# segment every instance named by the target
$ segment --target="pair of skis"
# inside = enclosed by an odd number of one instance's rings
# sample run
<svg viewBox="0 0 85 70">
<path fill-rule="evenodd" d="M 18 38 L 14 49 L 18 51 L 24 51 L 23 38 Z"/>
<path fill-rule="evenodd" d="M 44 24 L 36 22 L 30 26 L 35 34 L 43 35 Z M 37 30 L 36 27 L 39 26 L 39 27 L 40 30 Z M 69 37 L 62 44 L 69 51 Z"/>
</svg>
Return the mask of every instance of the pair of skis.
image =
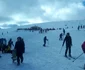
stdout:
<svg viewBox="0 0 85 70">
<path fill-rule="evenodd" d="M 74 58 L 75 57 L 70 57 L 74 59 L 73 62 L 78 59 L 82 54 L 83 56 L 83 53 L 81 53 L 78 57 Z"/>
<path fill-rule="evenodd" d="M 84 70 L 85 70 L 85 63 L 83 67 L 79 66 L 79 68 L 80 68 Z"/>
<path fill-rule="evenodd" d="M 74 60 L 76 59 L 73 57 L 64 57 L 67 58 L 69 60 L 73 59 Z"/>
<path fill-rule="evenodd" d="M 83 67 L 81 67 L 79 66 L 80 69 L 85 70 L 85 68 Z"/>
<path fill-rule="evenodd" d="M 72 61 L 73 63 L 76 58 L 72 57 L 67 57 L 63 56 L 69 60 L 73 59 L 73 61 Z M 80 69 L 85 70 L 85 64 L 84 67 L 78 66 Z"/>
</svg>

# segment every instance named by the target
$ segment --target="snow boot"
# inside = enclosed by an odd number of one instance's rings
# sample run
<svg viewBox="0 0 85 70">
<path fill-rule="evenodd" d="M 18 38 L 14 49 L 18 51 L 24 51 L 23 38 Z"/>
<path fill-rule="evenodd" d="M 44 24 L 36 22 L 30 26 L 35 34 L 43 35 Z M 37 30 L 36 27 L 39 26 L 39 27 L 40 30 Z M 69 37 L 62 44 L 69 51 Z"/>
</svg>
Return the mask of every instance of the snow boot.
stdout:
<svg viewBox="0 0 85 70">
<path fill-rule="evenodd" d="M 67 57 L 67 55 L 64 56 Z"/>
</svg>

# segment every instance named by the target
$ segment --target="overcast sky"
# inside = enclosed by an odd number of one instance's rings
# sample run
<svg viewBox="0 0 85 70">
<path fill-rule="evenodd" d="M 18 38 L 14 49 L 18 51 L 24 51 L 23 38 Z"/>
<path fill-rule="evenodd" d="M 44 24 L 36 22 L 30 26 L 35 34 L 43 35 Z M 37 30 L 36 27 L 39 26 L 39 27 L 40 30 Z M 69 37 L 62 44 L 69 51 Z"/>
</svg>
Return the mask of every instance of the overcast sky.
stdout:
<svg viewBox="0 0 85 70">
<path fill-rule="evenodd" d="M 14 24 L 18 23 L 16 24 L 35 23 L 40 23 L 44 21 L 55 21 L 70 20 L 76 20 L 85 19 L 85 0 L 0 0 L 0 25 L 7 24 Z"/>
</svg>

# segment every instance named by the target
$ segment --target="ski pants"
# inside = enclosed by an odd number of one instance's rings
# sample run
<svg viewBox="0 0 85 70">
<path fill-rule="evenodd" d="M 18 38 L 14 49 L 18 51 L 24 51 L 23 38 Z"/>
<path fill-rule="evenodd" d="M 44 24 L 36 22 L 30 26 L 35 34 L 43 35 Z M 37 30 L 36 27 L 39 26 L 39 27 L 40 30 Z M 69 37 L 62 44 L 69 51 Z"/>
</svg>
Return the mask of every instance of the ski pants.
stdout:
<svg viewBox="0 0 85 70">
<path fill-rule="evenodd" d="M 69 50 L 69 56 L 71 56 L 71 46 L 66 46 L 65 54 L 67 57 L 67 53 Z"/>
<path fill-rule="evenodd" d="M 21 61 L 22 64 L 23 60 L 23 54 L 17 54 L 17 62 L 19 65 Z"/>
<path fill-rule="evenodd" d="M 45 40 L 43 46 L 46 46 L 46 42 Z"/>
</svg>

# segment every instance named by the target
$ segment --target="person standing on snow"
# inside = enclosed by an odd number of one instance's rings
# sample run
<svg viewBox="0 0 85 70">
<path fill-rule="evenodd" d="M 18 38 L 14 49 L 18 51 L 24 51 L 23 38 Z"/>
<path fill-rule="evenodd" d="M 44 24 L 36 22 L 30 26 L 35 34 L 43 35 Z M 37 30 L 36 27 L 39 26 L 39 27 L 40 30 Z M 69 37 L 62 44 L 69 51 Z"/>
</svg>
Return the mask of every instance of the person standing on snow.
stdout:
<svg viewBox="0 0 85 70">
<path fill-rule="evenodd" d="M 45 36 L 43 40 L 44 42 L 43 46 L 46 47 L 46 41 L 48 41 L 47 37 Z"/>
<path fill-rule="evenodd" d="M 63 34 L 61 33 L 60 32 L 59 39 L 59 40 L 63 40 L 63 37 L 62 39 Z"/>
<path fill-rule="evenodd" d="M 63 27 L 63 35 L 65 35 L 65 29 Z"/>
<path fill-rule="evenodd" d="M 72 43 L 72 39 L 70 35 L 70 33 L 67 33 L 66 37 L 64 39 L 62 46 L 64 46 L 65 41 L 66 43 L 66 48 L 65 53 L 65 57 L 67 57 L 67 52 L 69 49 L 69 57 L 73 57 L 71 55 L 71 49 Z"/>
<path fill-rule="evenodd" d="M 8 48 L 9 46 L 11 51 L 12 46 L 14 46 L 12 39 L 11 38 L 8 42 Z"/>
<path fill-rule="evenodd" d="M 20 65 L 20 61 L 22 63 L 23 61 L 23 54 L 25 51 L 25 45 L 23 39 L 20 37 L 18 37 L 17 40 L 16 44 L 15 42 L 15 47 L 17 59 L 17 65 Z M 22 60 L 20 60 L 20 59 L 21 59 Z"/>
</svg>

